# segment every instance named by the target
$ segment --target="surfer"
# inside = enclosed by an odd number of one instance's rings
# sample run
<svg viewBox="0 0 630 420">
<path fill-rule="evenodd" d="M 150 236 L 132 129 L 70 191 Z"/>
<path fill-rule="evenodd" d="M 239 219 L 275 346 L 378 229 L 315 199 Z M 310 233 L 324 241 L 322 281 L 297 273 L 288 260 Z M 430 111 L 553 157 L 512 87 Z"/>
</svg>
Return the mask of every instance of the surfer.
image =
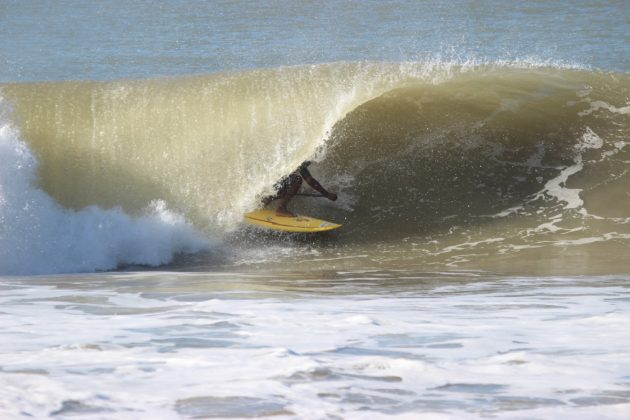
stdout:
<svg viewBox="0 0 630 420">
<path fill-rule="evenodd" d="M 312 163 L 309 161 L 305 161 L 293 172 L 276 183 L 273 188 L 278 192 L 275 195 L 266 197 L 262 200 L 265 206 L 274 200 L 279 199 L 280 203 L 275 211 L 278 216 L 291 217 L 295 217 L 295 215 L 287 209 L 288 202 L 296 195 L 304 180 L 314 189 L 330 200 L 333 201 L 337 200 L 337 194 L 328 191 L 309 173 L 308 166 Z"/>
</svg>

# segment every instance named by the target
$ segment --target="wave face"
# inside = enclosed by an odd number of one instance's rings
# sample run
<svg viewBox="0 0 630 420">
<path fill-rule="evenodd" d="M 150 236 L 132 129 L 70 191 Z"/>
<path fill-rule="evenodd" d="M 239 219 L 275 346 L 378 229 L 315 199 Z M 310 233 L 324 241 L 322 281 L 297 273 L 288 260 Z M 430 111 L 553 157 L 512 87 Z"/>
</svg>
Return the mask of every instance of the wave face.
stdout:
<svg viewBox="0 0 630 420">
<path fill-rule="evenodd" d="M 614 218 L 625 217 L 630 212 L 630 200 L 626 178 L 630 116 L 627 100 L 630 89 L 630 78 L 626 76 L 596 74 L 579 71 L 493 69 L 462 74 L 440 84 L 417 84 L 394 89 L 358 107 L 335 127 L 325 163 L 328 172 L 342 174 L 353 179 L 351 192 L 357 199 L 353 216 L 398 234 L 423 232 L 481 218 L 496 218 L 514 213 L 523 214 L 569 210 L 577 214 Z"/>
<path fill-rule="evenodd" d="M 3 88 L 3 95 L 12 102 L 24 137 L 41 161 L 40 176 L 41 186 L 64 206 L 74 208 L 95 204 L 107 207 L 118 205 L 131 212 L 138 211 L 153 199 L 163 199 L 201 225 L 224 229 L 239 221 L 244 210 L 254 205 L 254 197 L 313 153 L 328 129 L 350 109 L 369 99 L 390 82 L 381 80 L 382 68 L 356 65 L 286 68 L 237 74 L 222 74 L 187 78 L 103 83 L 79 82 L 10 85 Z M 361 93 L 353 91 L 361 85 Z"/>
<path fill-rule="evenodd" d="M 23 138 L 40 161 L 38 186 L 63 207 L 77 210 L 94 205 L 106 208 L 118 206 L 131 215 L 140 215 L 153 200 L 160 200 L 205 231 L 225 233 L 237 227 L 244 212 L 256 206 L 261 195 L 270 192 L 272 184 L 304 160 L 315 157 L 313 172 L 323 184 L 340 191 L 341 200 L 334 205 L 295 199 L 295 209 L 321 215 L 325 204 L 326 213 L 346 224 L 338 240 L 351 243 L 420 238 L 425 241 L 424 253 L 450 258 L 451 252 L 485 244 L 484 252 L 501 255 L 533 249 L 621 241 L 629 237 L 628 140 L 630 132 L 630 76 L 530 64 L 342 63 L 179 78 L 108 82 L 67 82 L 4 85 L 2 95 L 13 106 L 12 116 Z"/>
</svg>

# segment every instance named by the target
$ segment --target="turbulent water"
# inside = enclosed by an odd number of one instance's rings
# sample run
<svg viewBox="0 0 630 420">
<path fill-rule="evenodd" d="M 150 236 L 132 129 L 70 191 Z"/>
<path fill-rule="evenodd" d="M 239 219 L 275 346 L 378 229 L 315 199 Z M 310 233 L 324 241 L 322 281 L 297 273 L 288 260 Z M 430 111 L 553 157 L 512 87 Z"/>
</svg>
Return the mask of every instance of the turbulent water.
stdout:
<svg viewBox="0 0 630 420">
<path fill-rule="evenodd" d="M 500 278 L 472 273 L 424 273 L 400 270 L 341 273 L 310 271 L 310 275 L 285 273 L 120 273 L 107 276 L 42 277 L 35 285 L 5 278 L 2 285 L 3 335 L 12 337 L 0 358 L 1 412 L 8 418 L 50 417 L 135 419 L 140 418 L 393 418 L 468 419 L 493 417 L 518 419 L 571 417 L 590 419 L 624 419 L 628 414 L 630 338 L 627 333 L 630 296 L 625 278 Z M 42 320 L 63 313 L 63 322 L 56 326 Z"/>
<path fill-rule="evenodd" d="M 536 418 L 621 419 L 630 416 L 628 249 L 630 245 L 630 41 L 627 29 L 630 7 L 624 2 L 463 2 L 206 2 L 110 2 L 95 4 L 63 0 L 54 9 L 45 1 L 0 4 L 0 413 L 1 418 L 437 418 Z M 277 181 L 308 159 L 311 173 L 340 200 L 295 196 L 291 210 L 344 224 L 339 230 L 315 236 L 268 232 L 243 223 L 243 214 L 258 207 Z"/>
</svg>

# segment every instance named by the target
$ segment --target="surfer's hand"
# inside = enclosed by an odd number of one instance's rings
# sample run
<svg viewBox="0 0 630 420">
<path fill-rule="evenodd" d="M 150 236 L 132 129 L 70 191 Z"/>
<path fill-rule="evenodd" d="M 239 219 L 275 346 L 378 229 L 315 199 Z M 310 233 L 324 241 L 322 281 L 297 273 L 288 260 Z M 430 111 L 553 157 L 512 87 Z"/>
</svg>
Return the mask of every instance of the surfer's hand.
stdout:
<svg viewBox="0 0 630 420">
<path fill-rule="evenodd" d="M 337 198 L 337 194 L 333 193 L 328 193 L 327 196 L 328 199 L 332 201 L 336 201 L 338 197 Z"/>
</svg>

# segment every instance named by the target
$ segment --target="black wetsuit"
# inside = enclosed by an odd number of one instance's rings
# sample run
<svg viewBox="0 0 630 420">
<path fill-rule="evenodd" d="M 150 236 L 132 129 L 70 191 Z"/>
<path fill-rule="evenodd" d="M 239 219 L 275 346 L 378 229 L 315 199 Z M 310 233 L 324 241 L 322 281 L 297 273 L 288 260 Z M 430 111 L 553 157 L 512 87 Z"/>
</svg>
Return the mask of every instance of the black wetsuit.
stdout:
<svg viewBox="0 0 630 420">
<path fill-rule="evenodd" d="M 277 195 L 281 196 L 285 194 L 291 185 L 292 183 L 296 181 L 295 177 L 301 177 L 302 179 L 312 177 L 308 169 L 310 162 L 306 161 L 301 164 L 297 169 L 290 174 L 286 176 L 279 181 L 274 185 L 274 189 L 277 191 Z"/>
</svg>

